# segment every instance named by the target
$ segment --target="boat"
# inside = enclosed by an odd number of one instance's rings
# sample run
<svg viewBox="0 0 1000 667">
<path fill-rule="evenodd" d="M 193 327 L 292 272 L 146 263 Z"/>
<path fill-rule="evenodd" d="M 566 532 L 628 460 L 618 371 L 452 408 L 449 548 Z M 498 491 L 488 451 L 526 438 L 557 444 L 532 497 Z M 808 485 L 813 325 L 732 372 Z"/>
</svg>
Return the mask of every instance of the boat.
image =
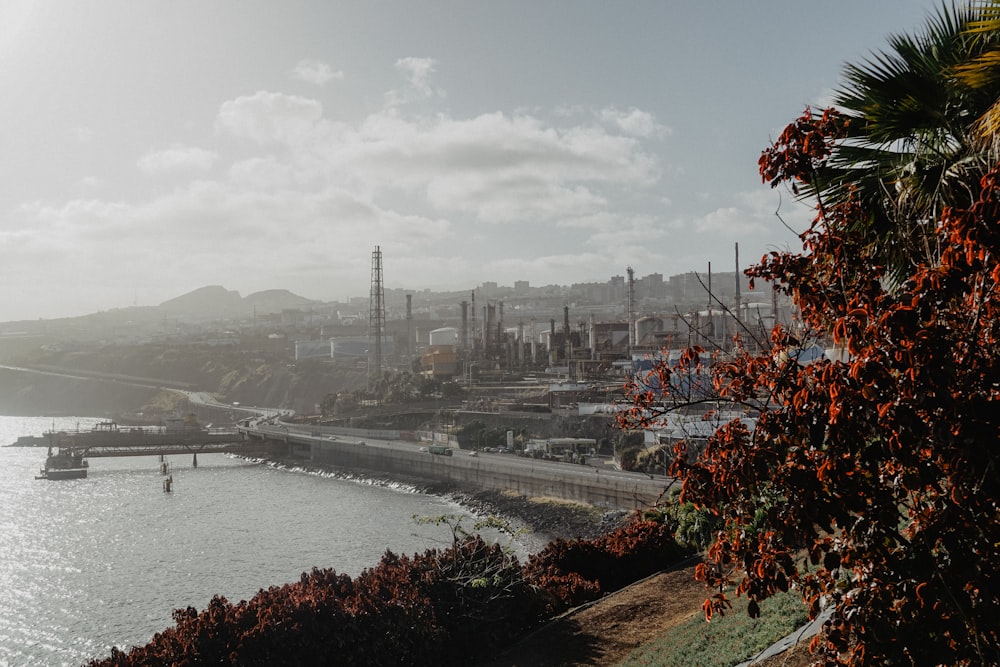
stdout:
<svg viewBox="0 0 1000 667">
<path fill-rule="evenodd" d="M 36 479 L 62 480 L 86 478 L 89 464 L 84 457 L 83 451 L 74 449 L 58 449 L 54 454 L 50 448 L 45 464 Z"/>
</svg>

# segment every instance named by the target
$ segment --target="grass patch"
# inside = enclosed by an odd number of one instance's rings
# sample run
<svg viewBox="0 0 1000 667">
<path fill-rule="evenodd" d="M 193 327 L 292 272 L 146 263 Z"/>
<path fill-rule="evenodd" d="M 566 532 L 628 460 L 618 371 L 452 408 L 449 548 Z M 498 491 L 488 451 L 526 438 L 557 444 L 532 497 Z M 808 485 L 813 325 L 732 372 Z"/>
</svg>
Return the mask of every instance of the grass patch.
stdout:
<svg viewBox="0 0 1000 667">
<path fill-rule="evenodd" d="M 656 639 L 632 651 L 620 664 L 629 667 L 648 665 L 660 667 L 728 667 L 752 657 L 805 623 L 807 619 L 807 611 L 797 591 L 791 591 L 771 598 L 761 603 L 761 616 L 754 620 L 746 614 L 747 600 L 743 597 L 733 600 L 733 609 L 723 617 L 715 616 L 709 623 L 700 615 L 673 628 Z"/>
</svg>

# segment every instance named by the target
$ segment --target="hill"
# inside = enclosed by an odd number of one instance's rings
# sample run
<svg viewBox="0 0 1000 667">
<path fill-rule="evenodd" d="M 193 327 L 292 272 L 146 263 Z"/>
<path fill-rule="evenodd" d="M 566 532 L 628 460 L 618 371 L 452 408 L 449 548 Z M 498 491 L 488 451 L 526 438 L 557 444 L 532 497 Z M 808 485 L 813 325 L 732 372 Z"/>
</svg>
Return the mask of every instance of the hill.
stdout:
<svg viewBox="0 0 1000 667">
<path fill-rule="evenodd" d="M 322 303 L 296 295 L 288 290 L 278 289 L 267 290 L 250 294 L 246 297 L 241 297 L 238 291 L 228 290 L 220 285 L 203 287 L 161 303 L 157 308 L 164 315 L 197 319 L 233 318 L 282 312 L 283 310 L 302 309 Z"/>
</svg>

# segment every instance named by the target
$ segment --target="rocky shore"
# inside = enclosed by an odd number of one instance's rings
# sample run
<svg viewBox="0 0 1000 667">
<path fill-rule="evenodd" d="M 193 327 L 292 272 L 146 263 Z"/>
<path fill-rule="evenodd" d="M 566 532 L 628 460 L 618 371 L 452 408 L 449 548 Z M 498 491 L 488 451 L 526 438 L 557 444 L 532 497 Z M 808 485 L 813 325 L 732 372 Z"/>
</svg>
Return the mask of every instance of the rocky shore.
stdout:
<svg viewBox="0 0 1000 667">
<path fill-rule="evenodd" d="M 615 529 L 628 519 L 629 513 L 622 511 L 607 512 L 599 508 L 555 498 L 531 498 L 511 493 L 483 491 L 471 494 L 461 494 L 452 497 L 477 515 L 494 515 L 504 518 L 515 528 L 524 531 L 530 552 L 535 551 L 554 539 L 595 539 Z"/>
</svg>

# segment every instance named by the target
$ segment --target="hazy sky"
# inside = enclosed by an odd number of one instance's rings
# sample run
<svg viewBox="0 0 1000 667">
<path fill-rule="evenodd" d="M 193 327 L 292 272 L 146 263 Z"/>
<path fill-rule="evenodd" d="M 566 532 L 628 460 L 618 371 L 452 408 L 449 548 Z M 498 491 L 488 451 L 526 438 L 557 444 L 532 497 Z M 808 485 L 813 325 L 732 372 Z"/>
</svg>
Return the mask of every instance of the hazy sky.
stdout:
<svg viewBox="0 0 1000 667">
<path fill-rule="evenodd" d="M 133 305 L 153 305 L 205 285 L 219 284 L 244 294 L 280 287 L 322 301 L 369 294 L 373 248 L 380 245 L 387 288 L 470 290 L 485 281 L 539 285 L 602 281 L 633 267 L 637 275 L 733 269 L 737 241 L 743 266 L 771 248 L 799 247 L 797 240 L 774 216 L 780 194 L 761 184 L 756 165 L 761 149 L 808 105 L 821 105 L 838 83 L 843 64 L 885 47 L 887 34 L 917 30 L 939 3 L 928 0 L 667 0 L 636 2 L 556 1 L 212 0 L 1 0 L 0 22 L 0 321 L 74 315 Z M 810 215 L 782 192 L 782 216 L 799 228 Z"/>
</svg>

